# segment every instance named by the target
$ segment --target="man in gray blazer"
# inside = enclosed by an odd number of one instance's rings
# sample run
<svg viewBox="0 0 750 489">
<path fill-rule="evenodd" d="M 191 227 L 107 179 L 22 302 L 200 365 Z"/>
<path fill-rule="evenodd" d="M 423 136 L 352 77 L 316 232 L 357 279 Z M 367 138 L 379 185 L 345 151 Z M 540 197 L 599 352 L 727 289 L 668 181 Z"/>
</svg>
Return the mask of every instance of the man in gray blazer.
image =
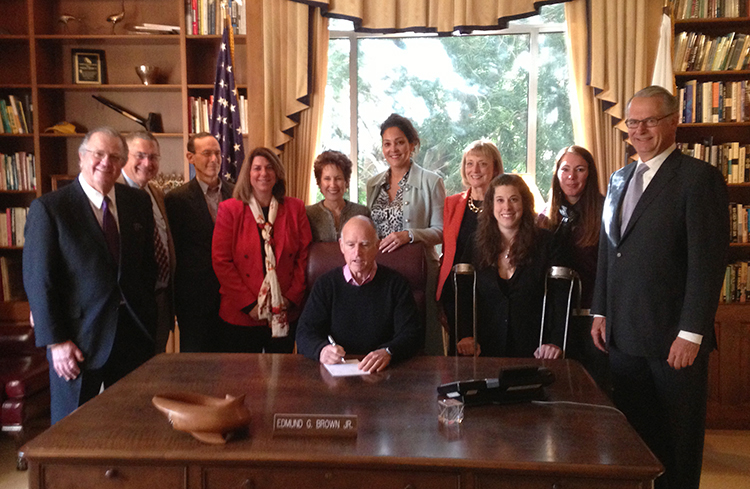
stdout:
<svg viewBox="0 0 750 489">
<path fill-rule="evenodd" d="M 166 213 L 163 191 L 151 181 L 159 172 L 160 158 L 160 146 L 153 134 L 143 131 L 129 133 L 125 138 L 128 148 L 127 161 L 118 182 L 144 190 L 150 197 L 155 224 L 154 243 L 155 257 L 157 264 L 156 298 L 157 302 L 156 354 L 166 351 L 169 335 L 174 329 L 175 319 L 173 293 L 173 280 L 176 261 L 173 241 Z"/>
<path fill-rule="evenodd" d="M 700 481 L 707 398 L 708 355 L 716 346 L 714 322 L 725 265 L 729 236 L 728 195 L 722 174 L 709 164 L 682 154 L 675 146 L 678 119 L 678 101 L 662 87 L 651 86 L 636 93 L 629 103 L 626 122 L 631 143 L 638 152 L 639 160 L 615 172 L 611 177 L 603 214 L 597 277 L 592 312 L 596 315 L 591 334 L 598 348 L 609 353 L 614 401 L 665 467 L 665 474 L 656 481 L 656 488 L 697 489 Z"/>
</svg>

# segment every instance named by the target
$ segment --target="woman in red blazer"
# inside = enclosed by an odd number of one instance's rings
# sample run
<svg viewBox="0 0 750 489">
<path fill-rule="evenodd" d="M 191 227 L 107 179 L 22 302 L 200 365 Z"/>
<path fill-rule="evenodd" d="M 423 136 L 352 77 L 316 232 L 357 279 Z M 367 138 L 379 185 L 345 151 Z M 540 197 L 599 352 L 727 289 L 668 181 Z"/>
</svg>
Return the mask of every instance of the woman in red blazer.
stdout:
<svg viewBox="0 0 750 489">
<path fill-rule="evenodd" d="M 473 234 L 477 227 L 477 218 L 482 209 L 484 196 L 493 178 L 503 172 L 502 158 L 496 145 L 486 140 L 478 140 L 469 144 L 464 151 L 460 168 L 462 183 L 468 189 L 463 192 L 449 196 L 445 200 L 444 210 L 442 256 L 438 279 L 436 299 L 441 302 L 447 319 L 448 333 L 451 338 L 449 345 L 449 353 L 453 352 L 455 344 L 453 337 L 455 315 L 453 280 L 449 279 L 453 266 L 460 262 L 467 245 L 468 238 Z"/>
<path fill-rule="evenodd" d="M 239 175 L 232 198 L 221 202 L 218 210 L 212 244 L 212 259 L 215 272 L 220 283 L 221 302 L 220 309 L 221 327 L 217 334 L 219 351 L 232 352 L 292 352 L 295 334 L 294 330 L 305 290 L 305 272 L 311 233 L 303 202 L 297 198 L 285 197 L 285 171 L 279 159 L 271 149 L 257 147 L 249 156 Z"/>
</svg>

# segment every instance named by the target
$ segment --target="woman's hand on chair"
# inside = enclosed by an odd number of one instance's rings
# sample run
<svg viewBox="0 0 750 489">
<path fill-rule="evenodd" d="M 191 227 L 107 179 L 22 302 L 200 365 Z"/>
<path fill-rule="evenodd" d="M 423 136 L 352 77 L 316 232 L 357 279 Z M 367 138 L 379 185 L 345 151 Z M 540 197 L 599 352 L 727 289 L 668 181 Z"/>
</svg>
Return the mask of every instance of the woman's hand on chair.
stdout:
<svg viewBox="0 0 750 489">
<path fill-rule="evenodd" d="M 562 349 L 557 346 L 553 344 L 542 344 L 534 353 L 534 357 L 538 359 L 557 359 L 562 357 Z"/>
</svg>

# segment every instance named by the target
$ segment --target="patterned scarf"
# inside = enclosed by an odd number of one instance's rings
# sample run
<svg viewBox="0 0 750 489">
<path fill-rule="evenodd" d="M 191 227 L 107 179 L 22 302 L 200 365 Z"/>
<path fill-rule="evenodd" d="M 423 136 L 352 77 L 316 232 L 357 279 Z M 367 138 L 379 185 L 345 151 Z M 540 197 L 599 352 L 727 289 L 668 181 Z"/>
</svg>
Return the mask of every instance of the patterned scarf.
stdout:
<svg viewBox="0 0 750 489">
<path fill-rule="evenodd" d="M 268 320 L 272 331 L 272 337 L 276 338 L 289 336 L 289 324 L 287 318 L 286 307 L 276 272 L 276 263 L 273 238 L 273 227 L 278 211 L 278 202 L 275 197 L 271 198 L 268 221 L 266 221 L 261 207 L 255 198 L 251 195 L 249 205 L 264 240 L 265 260 L 265 277 L 261 285 L 257 301 L 259 318 Z"/>
</svg>

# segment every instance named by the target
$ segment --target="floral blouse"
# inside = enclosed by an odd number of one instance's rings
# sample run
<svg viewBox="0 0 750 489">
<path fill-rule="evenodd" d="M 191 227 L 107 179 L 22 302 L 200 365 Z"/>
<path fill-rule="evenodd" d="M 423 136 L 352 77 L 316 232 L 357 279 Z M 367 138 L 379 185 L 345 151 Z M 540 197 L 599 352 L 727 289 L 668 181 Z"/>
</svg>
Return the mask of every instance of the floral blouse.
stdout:
<svg viewBox="0 0 750 489">
<path fill-rule="evenodd" d="M 386 183 L 382 185 L 373 205 L 371 211 L 371 217 L 376 225 L 379 239 L 382 239 L 394 232 L 399 232 L 403 230 L 403 194 L 410 170 L 405 173 L 398 183 L 399 188 L 394 199 L 390 202 L 388 192 L 390 188 L 390 168 L 385 179 Z"/>
</svg>

